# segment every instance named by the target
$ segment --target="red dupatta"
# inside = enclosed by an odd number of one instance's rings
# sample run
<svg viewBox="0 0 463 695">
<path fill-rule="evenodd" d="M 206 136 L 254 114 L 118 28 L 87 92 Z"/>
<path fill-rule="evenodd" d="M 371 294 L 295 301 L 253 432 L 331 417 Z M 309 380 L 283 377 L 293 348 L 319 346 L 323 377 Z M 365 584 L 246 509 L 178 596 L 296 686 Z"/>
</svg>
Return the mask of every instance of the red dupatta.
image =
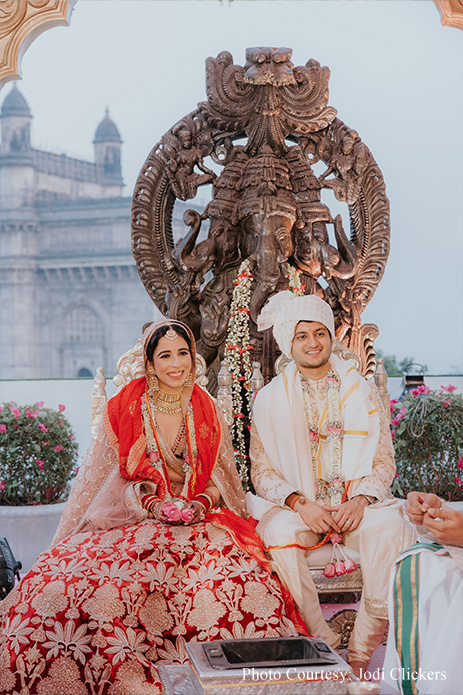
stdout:
<svg viewBox="0 0 463 695">
<path fill-rule="evenodd" d="M 146 454 L 147 443 L 141 409 L 146 389 L 146 378 L 142 377 L 133 380 L 114 397 L 108 401 L 108 421 L 112 446 L 118 451 L 120 472 L 124 478 L 132 480 L 151 480 L 161 486 L 159 491 L 161 498 L 165 493 L 165 481 L 162 475 L 153 467 Z M 195 383 L 191 396 L 191 401 L 193 412 L 194 432 L 191 432 L 186 417 L 187 439 L 193 473 L 190 480 L 187 499 L 191 499 L 203 491 L 209 481 L 218 456 L 221 439 L 221 428 L 215 407 L 211 397 Z M 194 436 L 198 456 L 192 456 L 192 440 Z M 168 479 L 167 470 L 164 470 L 165 479 Z"/>
</svg>

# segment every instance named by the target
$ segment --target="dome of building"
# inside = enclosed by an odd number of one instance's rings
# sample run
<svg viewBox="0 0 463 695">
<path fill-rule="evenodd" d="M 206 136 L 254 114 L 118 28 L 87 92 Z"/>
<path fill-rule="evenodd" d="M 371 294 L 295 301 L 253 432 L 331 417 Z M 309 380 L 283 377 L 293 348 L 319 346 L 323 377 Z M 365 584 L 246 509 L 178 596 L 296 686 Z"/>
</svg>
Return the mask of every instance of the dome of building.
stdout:
<svg viewBox="0 0 463 695">
<path fill-rule="evenodd" d="M 0 114 L 2 117 L 13 116 L 25 116 L 32 117 L 28 103 L 16 85 L 15 83 L 3 102 Z"/>
<path fill-rule="evenodd" d="M 110 110 L 106 109 L 106 113 L 104 118 L 97 127 L 93 144 L 106 142 L 115 143 L 122 143 L 121 137 L 119 132 L 115 124 L 109 115 L 109 111 Z"/>
</svg>

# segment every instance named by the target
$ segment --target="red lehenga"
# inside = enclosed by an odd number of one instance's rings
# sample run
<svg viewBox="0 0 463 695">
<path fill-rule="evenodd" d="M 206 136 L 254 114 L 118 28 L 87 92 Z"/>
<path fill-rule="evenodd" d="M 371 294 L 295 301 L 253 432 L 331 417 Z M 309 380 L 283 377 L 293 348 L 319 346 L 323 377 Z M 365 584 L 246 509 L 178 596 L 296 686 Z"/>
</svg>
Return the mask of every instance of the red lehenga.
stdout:
<svg viewBox="0 0 463 695">
<path fill-rule="evenodd" d="M 212 510 L 201 524 L 170 526 L 148 518 L 140 500 L 145 491 L 162 491 L 163 462 L 156 469 L 146 455 L 147 443 L 141 410 L 146 384 L 144 377 L 131 382 L 108 405 L 100 433 L 92 445 L 78 475 L 52 547 L 40 555 L 34 567 L 0 605 L 0 682 L 2 695 L 156 695 L 162 691 L 155 665 L 186 662 L 186 641 L 307 634 L 292 601 L 270 569 L 259 539 L 244 518 L 244 498 L 229 444 L 211 398 L 195 385 L 186 416 L 186 438 L 191 466 L 186 497 L 191 500 L 211 479 L 220 491 L 223 508 Z"/>
</svg>

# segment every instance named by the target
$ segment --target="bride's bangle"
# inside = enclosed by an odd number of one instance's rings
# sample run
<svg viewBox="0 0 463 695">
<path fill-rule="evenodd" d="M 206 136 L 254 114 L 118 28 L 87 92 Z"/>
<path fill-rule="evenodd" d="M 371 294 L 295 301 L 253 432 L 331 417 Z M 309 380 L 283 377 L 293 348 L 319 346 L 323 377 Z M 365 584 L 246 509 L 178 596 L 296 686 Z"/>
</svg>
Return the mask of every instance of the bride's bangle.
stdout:
<svg viewBox="0 0 463 695">
<path fill-rule="evenodd" d="M 149 515 L 153 516 L 153 509 L 156 504 L 162 501 L 160 498 L 153 494 L 145 494 L 141 499 L 142 505 L 147 511 Z"/>
<path fill-rule="evenodd" d="M 207 513 L 215 506 L 214 501 L 210 495 L 204 492 L 197 494 L 194 499 L 199 502 L 204 506 L 206 513 Z"/>
</svg>

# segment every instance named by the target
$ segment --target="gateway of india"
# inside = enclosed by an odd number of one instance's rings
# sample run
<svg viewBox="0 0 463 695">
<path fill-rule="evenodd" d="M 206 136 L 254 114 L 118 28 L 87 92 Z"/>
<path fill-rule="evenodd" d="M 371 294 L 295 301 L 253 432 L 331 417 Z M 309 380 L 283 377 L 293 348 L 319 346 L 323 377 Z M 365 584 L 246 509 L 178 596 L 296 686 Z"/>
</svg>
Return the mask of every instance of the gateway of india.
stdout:
<svg viewBox="0 0 463 695">
<path fill-rule="evenodd" d="M 130 217 L 131 197 L 124 197 L 121 167 L 121 137 L 108 112 L 98 126 L 93 140 L 95 160 L 91 162 L 33 148 L 30 131 L 32 116 L 28 103 L 15 84 L 7 93 L 0 110 L 1 128 L 0 164 L 0 350 L 0 379 L 63 378 L 94 375 L 96 367 L 101 366 L 110 374 L 118 358 L 138 337 L 143 323 L 158 314 L 140 281 L 130 247 Z"/>
</svg>

